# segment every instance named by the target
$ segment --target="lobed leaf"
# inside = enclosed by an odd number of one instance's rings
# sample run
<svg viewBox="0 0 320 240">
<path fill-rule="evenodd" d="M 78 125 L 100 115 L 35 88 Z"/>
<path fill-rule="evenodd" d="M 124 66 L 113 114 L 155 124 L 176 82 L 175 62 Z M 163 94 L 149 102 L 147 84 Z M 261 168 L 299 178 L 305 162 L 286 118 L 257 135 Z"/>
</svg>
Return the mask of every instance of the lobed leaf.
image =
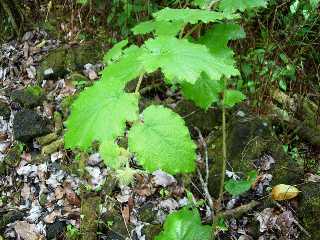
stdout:
<svg viewBox="0 0 320 240">
<path fill-rule="evenodd" d="M 243 29 L 240 25 L 234 24 L 215 24 L 211 29 L 207 31 L 207 33 L 198 40 L 198 43 L 207 46 L 211 53 L 222 62 L 227 65 L 234 66 L 235 62 L 233 58 L 234 53 L 229 47 L 228 49 L 228 44 L 229 40 L 233 40 L 240 39 L 245 37 L 245 33 Z"/>
<path fill-rule="evenodd" d="M 212 56 L 207 48 L 203 45 L 192 43 L 185 39 L 179 39 L 172 37 L 157 37 L 159 38 L 149 40 L 145 42 L 144 47 L 146 49 L 145 54 L 140 57 L 139 61 L 143 62 L 146 71 L 150 73 L 155 71 L 160 67 L 169 83 L 177 82 L 175 83 L 187 82 L 194 84 L 204 71 L 212 79 L 219 79 L 223 75 L 229 76 L 238 74 L 238 71 L 232 66 L 226 64 L 218 58 Z"/>
<path fill-rule="evenodd" d="M 112 141 L 117 137 L 123 135 L 126 125 L 126 121 L 135 121 L 138 117 L 138 96 L 134 94 L 128 94 L 123 91 L 124 84 L 118 81 L 100 81 L 82 92 L 73 104 L 71 108 L 71 114 L 66 122 L 67 130 L 65 134 L 65 148 L 78 148 L 82 150 L 86 150 L 90 148 L 93 141 L 97 141 L 101 142 L 108 141 Z"/>
<path fill-rule="evenodd" d="M 196 146 L 191 139 L 189 132 L 182 118 L 171 110 L 160 106 L 151 105 L 142 112 L 143 122 L 135 123 L 128 133 L 128 144 L 130 152 L 132 152 L 136 154 L 138 161 L 147 171 L 152 172 L 159 169 L 172 174 L 192 172 L 195 168 L 195 163 L 196 157 L 195 150 Z"/>
<path fill-rule="evenodd" d="M 219 80 L 213 80 L 209 78 L 206 74 L 202 74 L 195 84 L 186 83 L 182 83 L 181 86 L 183 95 L 188 99 L 193 101 L 196 105 L 206 110 L 215 102 L 218 102 L 219 98 L 219 94 L 223 89 L 223 87 Z"/>
<path fill-rule="evenodd" d="M 200 21 L 205 23 L 214 22 L 220 21 L 224 19 L 235 19 L 239 17 L 239 16 L 240 15 L 221 12 L 207 10 L 197 9 L 172 9 L 167 7 L 153 14 L 157 21 L 179 21 L 184 23 L 185 24 L 189 23 L 193 24 L 197 24 Z"/>
<path fill-rule="evenodd" d="M 142 34 L 150 33 L 151 32 L 158 36 L 176 36 L 178 33 L 182 28 L 184 24 L 180 21 L 171 21 L 173 22 L 165 21 L 158 21 L 153 20 L 149 21 L 143 22 L 135 26 L 132 30 L 135 35 Z"/>
<path fill-rule="evenodd" d="M 103 59 L 103 62 L 106 64 L 110 64 L 115 61 L 116 61 L 120 58 L 123 53 L 123 49 L 127 44 L 128 46 L 128 41 L 129 40 L 125 39 L 114 45 L 105 55 Z"/>
<path fill-rule="evenodd" d="M 186 207 L 177 212 L 171 213 L 166 219 L 164 226 L 164 230 L 157 236 L 156 236 L 155 240 L 203 240 L 210 239 L 212 227 L 208 225 L 202 225 L 200 216 L 198 210 L 194 209 L 189 211 Z"/>
<path fill-rule="evenodd" d="M 268 2 L 268 0 L 225 0 L 221 0 L 220 2 L 219 9 L 226 13 L 233 13 L 237 11 L 238 10 L 242 12 L 243 12 L 246 10 L 259 7 L 266 7 Z"/>
</svg>

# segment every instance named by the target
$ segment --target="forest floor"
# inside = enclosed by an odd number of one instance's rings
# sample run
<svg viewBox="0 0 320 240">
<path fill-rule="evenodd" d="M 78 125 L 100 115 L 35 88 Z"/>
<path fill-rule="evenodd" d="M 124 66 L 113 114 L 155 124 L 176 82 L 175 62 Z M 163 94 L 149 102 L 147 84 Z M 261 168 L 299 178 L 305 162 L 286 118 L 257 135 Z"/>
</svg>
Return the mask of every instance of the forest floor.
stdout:
<svg viewBox="0 0 320 240">
<path fill-rule="evenodd" d="M 22 239 L 27 240 L 52 239 L 153 239 L 162 229 L 162 224 L 168 214 L 188 204 L 191 192 L 200 211 L 203 223 L 211 223 L 211 211 L 206 202 L 203 187 L 199 179 L 201 172 L 192 176 L 172 176 L 160 171 L 149 174 L 143 173 L 135 175 L 135 182 L 127 186 L 119 186 L 113 172 L 105 166 L 98 153 L 86 154 L 73 152 L 64 149 L 63 133 L 65 128 L 63 124 L 70 112 L 70 106 L 77 93 L 99 78 L 99 73 L 104 67 L 101 62 L 104 46 L 97 42 L 64 44 L 58 40 L 53 39 L 44 31 L 34 30 L 25 33 L 22 40 L 13 40 L 0 46 L 0 76 L 1 82 L 0 97 L 0 239 Z M 239 196 L 232 196 L 225 192 L 221 212 L 224 220 L 218 224 L 217 239 L 266 239 L 320 239 L 320 179 L 319 172 L 320 148 L 319 121 L 312 127 L 306 122 L 317 115 L 319 106 L 303 97 L 292 97 L 275 90 L 273 104 L 267 106 L 271 110 L 264 114 L 257 114 L 246 102 L 228 113 L 228 164 L 227 179 L 245 179 L 250 170 L 256 170 L 258 174 L 250 190 Z M 214 107 L 205 112 L 197 108 L 190 102 L 178 99 L 169 89 L 147 89 L 144 94 L 145 102 L 159 102 L 163 94 L 171 97 L 167 105 L 184 117 L 185 121 L 198 145 L 199 151 L 207 154 L 210 165 L 209 190 L 212 197 L 217 194 L 219 179 L 217 163 L 220 155 L 219 146 L 221 146 L 220 111 Z M 283 129 L 279 128 L 284 120 L 279 110 L 284 109 L 294 112 L 294 117 L 288 120 L 290 128 L 299 136 L 300 149 L 305 149 L 303 158 L 292 149 L 288 149 L 279 139 Z M 271 197 L 271 188 L 278 184 L 295 185 L 300 191 L 296 198 L 275 202 Z M 198 164 L 204 170 L 204 160 L 199 159 Z"/>
</svg>

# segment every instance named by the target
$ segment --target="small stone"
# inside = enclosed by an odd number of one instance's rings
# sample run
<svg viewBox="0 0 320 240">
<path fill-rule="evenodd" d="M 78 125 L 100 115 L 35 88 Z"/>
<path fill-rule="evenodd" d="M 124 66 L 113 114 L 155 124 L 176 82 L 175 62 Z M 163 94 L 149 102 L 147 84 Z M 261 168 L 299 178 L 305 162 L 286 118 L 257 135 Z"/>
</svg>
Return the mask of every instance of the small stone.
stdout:
<svg viewBox="0 0 320 240">
<path fill-rule="evenodd" d="M 87 160 L 88 165 L 92 166 L 96 166 L 97 165 L 100 163 L 101 163 L 102 160 L 99 153 L 95 153 L 95 154 L 90 155 L 88 161 Z"/>
<path fill-rule="evenodd" d="M 165 200 L 164 200 L 159 203 L 159 207 L 168 211 L 171 212 L 179 207 L 179 205 L 174 199 L 170 198 Z"/>
<path fill-rule="evenodd" d="M 34 35 L 32 31 L 27 31 L 29 32 L 26 32 L 22 38 L 22 40 L 23 42 L 31 40 L 31 37 L 32 39 Z"/>
<path fill-rule="evenodd" d="M 17 174 L 20 175 L 26 176 L 29 177 L 35 177 L 37 175 L 37 171 L 38 169 L 36 165 L 24 165 L 26 166 L 22 166 L 17 169 Z"/>
<path fill-rule="evenodd" d="M 43 118 L 34 111 L 30 110 L 22 110 L 24 111 L 17 112 L 14 117 L 13 123 L 13 127 L 14 137 L 15 139 L 25 143 L 30 143 L 33 138 L 39 137 L 49 133 L 53 127 L 51 122 L 47 119 Z"/>
<path fill-rule="evenodd" d="M 56 222 L 47 225 L 46 230 L 47 234 L 47 238 L 48 240 L 57 239 L 60 237 L 58 236 L 62 236 L 65 230 L 66 223 L 60 221 L 56 221 Z"/>
<path fill-rule="evenodd" d="M 36 75 L 36 70 L 34 66 L 29 66 L 31 67 L 27 68 L 26 69 L 28 76 L 29 79 L 35 79 Z"/>
<path fill-rule="evenodd" d="M 11 97 L 12 101 L 16 102 L 27 108 L 32 108 L 40 105 L 42 101 L 44 98 L 44 96 L 42 88 L 38 86 L 30 86 L 24 89 L 20 89 L 16 90 L 11 93 Z"/>
<path fill-rule="evenodd" d="M 44 222 L 47 223 L 51 224 L 55 222 L 56 218 L 61 216 L 61 209 L 59 210 L 55 210 L 49 214 L 44 218 Z"/>
<path fill-rule="evenodd" d="M 6 213 L 1 213 L 0 211 L 0 230 L 4 229 L 5 228 L 7 224 L 20 220 L 24 217 L 24 213 L 19 211 L 13 210 Z"/>
<path fill-rule="evenodd" d="M 43 76 L 44 80 L 55 80 L 63 79 L 68 73 L 69 75 L 69 70 L 63 67 L 53 67 L 55 68 L 50 68 L 46 69 L 43 73 Z"/>
<path fill-rule="evenodd" d="M 176 179 L 172 176 L 160 170 L 158 170 L 152 173 L 153 177 L 154 175 L 153 179 L 156 186 L 159 186 L 166 187 L 175 183 L 176 183 Z"/>
</svg>

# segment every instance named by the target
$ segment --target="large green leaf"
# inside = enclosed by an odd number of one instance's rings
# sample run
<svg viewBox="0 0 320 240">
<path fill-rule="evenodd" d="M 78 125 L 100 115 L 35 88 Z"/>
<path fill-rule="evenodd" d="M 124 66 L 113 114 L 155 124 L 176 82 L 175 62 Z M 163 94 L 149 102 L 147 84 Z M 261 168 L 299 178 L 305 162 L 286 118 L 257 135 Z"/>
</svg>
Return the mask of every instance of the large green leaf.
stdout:
<svg viewBox="0 0 320 240">
<path fill-rule="evenodd" d="M 121 56 L 117 58 L 117 61 L 113 63 L 108 66 L 102 71 L 102 75 L 101 80 L 104 81 L 114 81 L 119 82 L 125 84 L 130 81 L 136 78 L 145 72 L 144 67 L 142 62 L 138 60 L 141 55 L 145 52 L 145 49 L 140 48 L 135 45 L 132 45 L 128 48 L 122 50 Z"/>
<path fill-rule="evenodd" d="M 178 33 L 182 28 L 184 24 L 183 22 L 179 21 L 175 21 L 171 22 L 167 21 L 158 21 L 153 20 L 149 21 L 143 22 L 135 26 L 132 30 L 135 35 L 142 34 L 150 33 L 151 32 L 155 33 L 155 35 L 160 36 L 176 36 Z"/>
<path fill-rule="evenodd" d="M 105 55 L 103 59 L 103 62 L 106 64 L 110 64 L 114 61 L 118 60 L 121 56 L 123 52 L 123 48 L 128 44 L 128 40 L 126 39 L 125 39 L 114 45 Z"/>
<path fill-rule="evenodd" d="M 191 100 L 198 106 L 206 110 L 213 104 L 211 103 L 217 102 L 219 99 L 219 94 L 223 89 L 223 87 L 219 80 L 213 80 L 209 78 L 206 74 L 202 74 L 195 84 L 185 83 L 181 84 L 183 94 L 187 99 Z"/>
<path fill-rule="evenodd" d="M 77 147 L 83 150 L 90 148 L 93 141 L 97 141 L 101 142 L 114 140 L 117 137 L 123 135 L 126 125 L 126 121 L 135 121 L 138 117 L 138 96 L 134 94 L 128 94 L 123 91 L 124 84 L 118 81 L 100 81 L 83 91 L 71 107 L 71 114 L 66 123 L 67 129 L 65 136 L 65 144 L 66 148 L 75 148 Z"/>
<path fill-rule="evenodd" d="M 219 8 L 223 11 L 227 13 L 233 13 L 237 11 L 238 10 L 242 12 L 249 9 L 260 7 L 266 7 L 268 2 L 268 0 L 226 0 L 221 0 L 220 3 Z"/>
<path fill-rule="evenodd" d="M 164 224 L 164 229 L 154 240 L 209 240 L 211 235 L 212 227 L 208 225 L 201 225 L 201 219 L 199 213 L 196 209 L 190 210 L 183 208 L 177 212 L 171 213 L 167 218 Z"/>
<path fill-rule="evenodd" d="M 160 169 L 172 174 L 190 172 L 194 171 L 196 157 L 195 150 L 196 146 L 191 139 L 189 132 L 182 118 L 171 110 L 160 106 L 151 105 L 143 111 L 143 122 L 135 123 L 129 132 L 128 137 L 128 144 L 130 152 L 136 153 L 138 161 L 147 171 L 151 172 Z"/>
<path fill-rule="evenodd" d="M 203 71 L 212 79 L 218 79 L 223 75 L 229 76 L 238 74 L 238 72 L 233 65 L 226 64 L 220 59 L 211 55 L 208 49 L 203 45 L 192 43 L 185 39 L 181 40 L 173 37 L 157 37 L 159 38 L 149 40 L 145 42 L 144 47 L 146 50 L 144 55 L 142 55 L 139 61 L 143 62 L 144 67 L 147 72 L 153 72 L 160 67 L 167 80 L 178 83 L 187 82 L 194 84 L 200 76 Z"/>
<path fill-rule="evenodd" d="M 186 24 L 188 23 L 195 24 L 199 22 L 200 21 L 206 23 L 212 22 L 216 22 L 225 19 L 234 19 L 239 17 L 239 15 L 226 13 L 207 10 L 195 9 L 177 9 L 165 8 L 153 14 L 154 17 L 159 21 L 180 21 Z"/>
<path fill-rule="evenodd" d="M 233 66 L 235 62 L 233 58 L 234 53 L 228 46 L 228 41 L 231 40 L 240 39 L 245 37 L 245 33 L 242 27 L 236 24 L 215 24 L 204 36 L 199 39 L 198 43 L 203 44 L 208 47 L 211 53 L 217 58 L 225 64 Z"/>
</svg>

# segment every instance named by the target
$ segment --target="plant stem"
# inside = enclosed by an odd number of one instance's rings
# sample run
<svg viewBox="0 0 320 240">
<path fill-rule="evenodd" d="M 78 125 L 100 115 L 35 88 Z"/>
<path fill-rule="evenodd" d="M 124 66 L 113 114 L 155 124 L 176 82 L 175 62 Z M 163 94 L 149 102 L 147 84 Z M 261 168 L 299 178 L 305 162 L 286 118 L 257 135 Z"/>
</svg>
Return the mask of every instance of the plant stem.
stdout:
<svg viewBox="0 0 320 240">
<path fill-rule="evenodd" d="M 218 202 L 218 206 L 220 209 L 222 199 L 223 197 L 224 189 L 225 175 L 226 169 L 227 155 L 226 136 L 226 119 L 225 98 L 225 94 L 223 94 L 222 107 L 222 162 L 221 177 L 219 195 Z M 226 78 L 225 77 L 224 80 L 224 84 L 226 88 L 227 82 Z"/>
<path fill-rule="evenodd" d="M 144 74 L 142 73 L 139 78 L 138 82 L 136 86 L 135 93 L 137 94 L 139 92 L 141 84 L 142 83 Z"/>
</svg>

